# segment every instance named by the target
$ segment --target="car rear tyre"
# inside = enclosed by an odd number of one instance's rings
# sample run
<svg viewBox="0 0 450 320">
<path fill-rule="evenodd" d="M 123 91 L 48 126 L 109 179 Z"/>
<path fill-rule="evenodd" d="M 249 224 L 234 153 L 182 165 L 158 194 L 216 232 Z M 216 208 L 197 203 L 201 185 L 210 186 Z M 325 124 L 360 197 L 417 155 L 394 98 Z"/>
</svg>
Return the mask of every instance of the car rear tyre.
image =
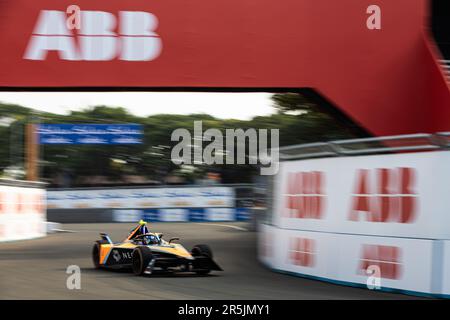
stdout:
<svg viewBox="0 0 450 320">
<path fill-rule="evenodd" d="M 105 240 L 98 240 L 94 245 L 92 251 L 92 257 L 95 268 L 98 269 L 101 267 L 100 260 L 100 246 L 103 244 L 107 244 L 109 243 Z"/>
<path fill-rule="evenodd" d="M 133 251 L 132 260 L 132 265 L 133 273 L 136 275 L 143 275 L 152 259 L 152 254 L 151 250 L 147 247 L 141 246 L 143 247 L 138 247 Z"/>
<path fill-rule="evenodd" d="M 210 258 L 211 260 L 213 257 L 212 251 L 208 245 L 198 244 L 200 245 L 195 245 L 191 251 L 192 256 L 194 257 L 205 256 Z M 196 270 L 195 272 L 200 275 L 205 275 L 210 273 L 212 271 L 209 269 L 203 269 L 199 270 Z"/>
</svg>

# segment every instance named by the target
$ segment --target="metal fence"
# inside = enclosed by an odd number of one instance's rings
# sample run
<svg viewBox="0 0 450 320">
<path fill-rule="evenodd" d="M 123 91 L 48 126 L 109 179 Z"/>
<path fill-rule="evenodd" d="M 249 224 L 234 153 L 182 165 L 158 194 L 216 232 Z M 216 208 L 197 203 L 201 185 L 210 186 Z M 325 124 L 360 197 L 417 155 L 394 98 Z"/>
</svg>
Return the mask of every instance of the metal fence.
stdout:
<svg viewBox="0 0 450 320">
<path fill-rule="evenodd" d="M 368 155 L 393 153 L 441 150 L 450 148 L 450 132 L 442 132 L 433 134 L 416 134 L 354 139 L 297 145 L 280 148 L 280 160 L 293 160 L 330 157 Z"/>
</svg>

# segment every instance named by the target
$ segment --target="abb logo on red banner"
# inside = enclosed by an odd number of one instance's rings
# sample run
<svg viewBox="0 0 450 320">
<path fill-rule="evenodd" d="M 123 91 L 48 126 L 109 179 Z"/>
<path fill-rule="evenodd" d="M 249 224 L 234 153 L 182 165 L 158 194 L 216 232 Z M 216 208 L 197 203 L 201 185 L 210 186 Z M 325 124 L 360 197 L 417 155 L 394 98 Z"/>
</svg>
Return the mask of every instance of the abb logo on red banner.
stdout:
<svg viewBox="0 0 450 320">
<path fill-rule="evenodd" d="M 288 173 L 288 184 L 286 198 L 286 205 L 285 216 L 290 218 L 309 219 L 322 219 L 324 209 L 325 195 L 322 190 L 324 172 L 315 171 L 311 172 L 306 172 Z"/>
<path fill-rule="evenodd" d="M 380 276 L 381 278 L 398 280 L 401 276 L 402 271 L 401 254 L 401 250 L 399 247 L 378 245 L 364 245 L 362 251 L 362 255 L 359 266 L 358 271 L 359 275 L 362 273 L 366 275 L 366 271 L 369 267 L 373 266 L 377 266 L 380 271 Z"/>
<path fill-rule="evenodd" d="M 83 61 L 107 61 L 115 59 L 130 61 L 152 61 L 160 55 L 162 48 L 162 42 L 155 30 L 158 24 L 157 18 L 152 13 L 137 11 L 119 11 L 119 31 L 115 33 L 116 19 L 114 15 L 108 12 L 100 11 L 80 11 L 80 28 L 76 34 L 66 26 L 66 13 L 62 11 L 48 10 L 42 10 L 37 21 L 36 25 L 24 55 L 24 59 L 33 60 L 45 60 L 49 51 L 56 51 L 62 60 Z"/>
<path fill-rule="evenodd" d="M 357 221 L 361 219 L 373 222 L 387 222 L 410 223 L 414 221 L 417 204 L 417 196 L 414 192 L 415 182 L 415 170 L 412 168 L 397 168 L 393 169 L 375 169 L 375 178 L 371 178 L 370 170 L 359 170 L 355 194 L 353 196 L 353 203 L 348 220 Z M 376 180 L 376 185 L 374 189 L 370 188 Z"/>
<path fill-rule="evenodd" d="M 298 266 L 307 267 L 313 267 L 315 264 L 315 257 L 316 253 L 315 246 L 315 240 L 306 238 L 299 238 L 295 237 L 290 239 L 289 258 L 290 263 Z"/>
</svg>

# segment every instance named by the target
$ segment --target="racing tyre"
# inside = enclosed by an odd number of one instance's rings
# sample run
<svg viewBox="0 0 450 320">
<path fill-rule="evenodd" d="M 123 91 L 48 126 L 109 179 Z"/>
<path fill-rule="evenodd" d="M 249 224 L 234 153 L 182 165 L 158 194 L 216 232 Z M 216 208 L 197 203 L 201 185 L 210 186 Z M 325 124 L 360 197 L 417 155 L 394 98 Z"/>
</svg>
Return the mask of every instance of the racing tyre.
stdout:
<svg viewBox="0 0 450 320">
<path fill-rule="evenodd" d="M 212 251 L 208 245 L 205 245 L 201 244 L 199 245 L 195 245 L 191 251 L 192 256 L 196 257 L 197 256 L 206 256 L 212 259 L 213 257 Z M 204 275 L 209 274 L 211 270 L 209 269 L 204 269 L 195 271 L 195 272 L 200 275 Z"/>
<path fill-rule="evenodd" d="M 100 247 L 102 244 L 106 244 L 109 243 L 105 240 L 98 240 L 94 245 L 92 251 L 92 257 L 95 268 L 98 269 L 101 267 L 100 262 Z"/>
<path fill-rule="evenodd" d="M 153 256 L 151 251 L 148 247 L 142 246 L 143 247 L 138 247 L 133 251 L 132 260 L 132 268 L 135 275 L 143 275 L 148 265 L 151 261 Z"/>
</svg>

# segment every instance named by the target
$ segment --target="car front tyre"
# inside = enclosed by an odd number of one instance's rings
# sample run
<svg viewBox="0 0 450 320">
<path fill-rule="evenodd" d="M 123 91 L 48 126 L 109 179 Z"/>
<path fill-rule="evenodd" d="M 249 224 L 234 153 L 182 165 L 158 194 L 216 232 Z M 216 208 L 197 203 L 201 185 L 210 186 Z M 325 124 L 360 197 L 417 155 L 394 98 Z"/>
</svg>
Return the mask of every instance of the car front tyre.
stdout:
<svg viewBox="0 0 450 320">
<path fill-rule="evenodd" d="M 145 272 L 148 266 L 152 259 L 152 255 L 151 250 L 147 247 L 141 246 L 143 247 L 138 247 L 133 251 L 132 260 L 132 265 L 133 273 L 136 275 L 144 275 Z"/>
<path fill-rule="evenodd" d="M 199 245 L 195 245 L 191 251 L 191 253 L 193 257 L 204 256 L 209 257 L 211 260 L 213 257 L 212 251 L 208 245 L 200 244 Z M 196 270 L 195 272 L 200 275 L 206 275 L 210 273 L 212 271 L 209 269 L 203 269 L 199 270 Z"/>
</svg>

